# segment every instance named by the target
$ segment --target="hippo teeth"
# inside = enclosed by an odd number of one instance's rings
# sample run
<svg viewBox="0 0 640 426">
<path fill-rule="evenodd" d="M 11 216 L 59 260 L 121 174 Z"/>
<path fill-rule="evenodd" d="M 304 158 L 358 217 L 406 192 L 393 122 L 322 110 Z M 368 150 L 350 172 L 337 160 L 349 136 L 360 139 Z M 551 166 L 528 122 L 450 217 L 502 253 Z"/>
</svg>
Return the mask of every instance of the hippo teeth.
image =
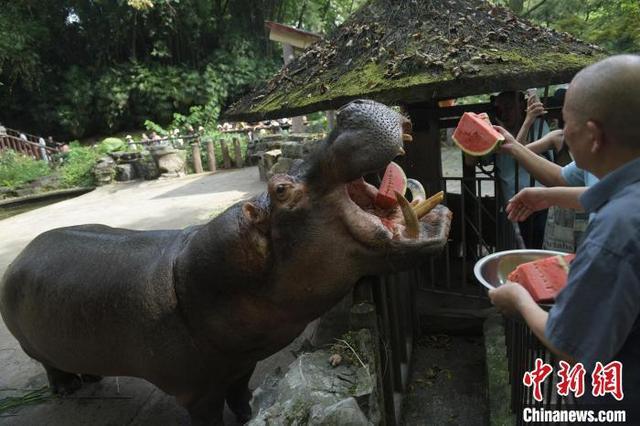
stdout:
<svg viewBox="0 0 640 426">
<path fill-rule="evenodd" d="M 413 140 L 412 136 L 410 134 L 404 133 L 403 132 L 402 137 L 403 142 L 412 142 Z"/>
<path fill-rule="evenodd" d="M 402 212 L 404 218 L 406 233 L 409 238 L 416 239 L 419 237 L 419 231 L 420 229 L 418 219 L 414 210 L 410 204 L 403 195 L 396 191 L 394 191 L 396 198 Z"/>
<path fill-rule="evenodd" d="M 411 208 L 418 219 L 420 219 L 432 210 L 436 206 L 443 201 L 444 197 L 443 191 L 441 191 L 427 199 L 420 202 Z"/>
</svg>

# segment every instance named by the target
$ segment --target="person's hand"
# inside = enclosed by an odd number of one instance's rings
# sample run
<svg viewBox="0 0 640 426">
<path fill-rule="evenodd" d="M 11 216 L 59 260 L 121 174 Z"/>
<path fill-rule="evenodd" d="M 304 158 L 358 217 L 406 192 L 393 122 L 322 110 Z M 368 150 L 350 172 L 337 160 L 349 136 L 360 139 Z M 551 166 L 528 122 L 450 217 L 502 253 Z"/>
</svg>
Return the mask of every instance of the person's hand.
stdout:
<svg viewBox="0 0 640 426">
<path fill-rule="evenodd" d="M 526 116 L 525 120 L 532 122 L 538 117 L 547 113 L 542 103 L 538 101 L 531 101 L 535 98 L 530 98 L 527 107 Z"/>
<path fill-rule="evenodd" d="M 502 154 L 508 154 L 512 155 L 513 151 L 519 143 L 509 131 L 500 126 L 495 125 L 492 127 L 505 137 L 505 141 L 501 145 L 498 152 Z"/>
<path fill-rule="evenodd" d="M 529 187 L 521 190 L 512 198 L 508 202 L 506 209 L 509 220 L 520 222 L 526 220 L 533 212 L 545 209 L 551 206 L 547 192 L 549 188 Z"/>
<path fill-rule="evenodd" d="M 488 292 L 489 297 L 492 303 L 497 309 L 499 312 L 509 316 L 514 316 L 520 313 L 520 307 L 524 305 L 528 300 L 532 300 L 532 298 L 528 291 L 518 283 L 507 281 L 507 283 Z"/>
</svg>

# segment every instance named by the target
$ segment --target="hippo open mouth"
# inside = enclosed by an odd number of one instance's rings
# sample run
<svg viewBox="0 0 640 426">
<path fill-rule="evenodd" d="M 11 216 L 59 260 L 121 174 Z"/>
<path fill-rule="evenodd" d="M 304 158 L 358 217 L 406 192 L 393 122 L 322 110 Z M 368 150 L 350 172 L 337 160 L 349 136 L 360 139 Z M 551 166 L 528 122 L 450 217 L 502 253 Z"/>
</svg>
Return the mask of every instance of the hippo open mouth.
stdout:
<svg viewBox="0 0 640 426">
<path fill-rule="evenodd" d="M 364 176 L 337 187 L 333 195 L 341 213 L 342 219 L 356 240 L 368 246 L 390 245 L 396 248 L 404 247 L 406 248 L 419 246 L 429 242 L 433 242 L 434 231 L 449 231 L 444 229 L 437 229 L 436 223 L 448 223 L 445 217 L 451 214 L 444 206 L 438 205 L 444 198 L 441 192 L 426 199 L 424 190 L 418 182 L 410 180 L 409 191 L 413 200 L 409 202 L 403 194 L 396 193 L 396 204 L 388 208 L 380 207 L 376 202 L 379 189 L 366 181 Z"/>
<path fill-rule="evenodd" d="M 413 200 L 411 204 L 402 194 L 396 193 L 397 204 L 389 208 L 383 208 L 375 204 L 379 190 L 362 177 L 345 185 L 346 197 L 344 201 L 343 209 L 345 218 L 351 218 L 362 226 L 369 226 L 375 229 L 375 234 L 390 239 L 401 241 L 419 239 L 421 229 L 420 218 L 428 213 L 441 200 L 437 195 L 425 201 L 424 190 L 420 191 L 413 190 L 412 195 Z M 351 226 L 357 226 L 355 222 Z"/>
<path fill-rule="evenodd" d="M 404 155 L 404 144 L 412 141 L 412 125 L 408 118 L 384 105 L 370 100 L 356 100 L 340 108 L 337 113 L 337 124 L 316 155 L 310 159 L 310 168 L 303 178 L 309 186 L 312 193 L 319 194 L 323 200 L 337 206 L 342 220 L 354 238 L 364 245 L 377 247 L 384 245 L 396 248 L 419 248 L 423 245 L 433 244 L 435 240 L 444 243 L 449 229 L 445 226 L 430 226 L 439 221 L 444 225 L 450 222 L 450 212 L 442 206 L 435 208 L 433 214 L 428 212 L 442 201 L 442 194 L 435 198 L 426 199 L 423 187 L 416 180 L 410 185 L 412 196 L 411 204 L 402 194 L 396 194 L 396 200 L 390 208 L 383 208 L 375 202 L 379 189 L 365 181 L 364 176 L 384 171 L 396 157 Z"/>
</svg>

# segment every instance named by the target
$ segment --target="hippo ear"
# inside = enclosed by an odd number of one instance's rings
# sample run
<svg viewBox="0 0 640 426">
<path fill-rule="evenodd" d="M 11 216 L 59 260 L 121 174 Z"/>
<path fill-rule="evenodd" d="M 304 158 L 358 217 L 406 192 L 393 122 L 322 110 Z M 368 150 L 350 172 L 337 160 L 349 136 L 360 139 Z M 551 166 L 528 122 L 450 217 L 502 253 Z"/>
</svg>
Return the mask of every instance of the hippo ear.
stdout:
<svg viewBox="0 0 640 426">
<path fill-rule="evenodd" d="M 250 202 L 245 202 L 242 207 L 242 211 L 245 218 L 248 222 L 257 227 L 262 231 L 266 232 L 267 219 L 267 215 L 265 211 L 261 209 L 254 204 Z"/>
</svg>

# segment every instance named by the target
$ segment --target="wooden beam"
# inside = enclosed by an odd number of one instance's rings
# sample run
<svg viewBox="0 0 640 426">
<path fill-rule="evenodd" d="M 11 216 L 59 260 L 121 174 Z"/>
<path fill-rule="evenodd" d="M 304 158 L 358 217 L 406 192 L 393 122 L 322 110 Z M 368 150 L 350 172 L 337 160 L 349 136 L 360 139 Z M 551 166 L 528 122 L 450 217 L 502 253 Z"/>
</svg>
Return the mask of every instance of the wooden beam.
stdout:
<svg viewBox="0 0 640 426">
<path fill-rule="evenodd" d="M 269 21 L 265 21 L 265 25 L 270 31 L 269 36 L 270 40 L 287 44 L 300 49 L 304 49 L 313 43 L 323 38 L 317 34 L 286 25 Z"/>
<path fill-rule="evenodd" d="M 440 136 L 438 118 L 438 107 L 437 102 L 433 102 L 428 109 L 420 105 L 409 105 L 405 107 L 413 125 L 413 141 L 405 144 L 406 155 L 399 160 L 407 177 L 416 179 L 422 183 L 428 193 L 432 195 L 442 190 L 442 170 L 440 144 Z"/>
</svg>

